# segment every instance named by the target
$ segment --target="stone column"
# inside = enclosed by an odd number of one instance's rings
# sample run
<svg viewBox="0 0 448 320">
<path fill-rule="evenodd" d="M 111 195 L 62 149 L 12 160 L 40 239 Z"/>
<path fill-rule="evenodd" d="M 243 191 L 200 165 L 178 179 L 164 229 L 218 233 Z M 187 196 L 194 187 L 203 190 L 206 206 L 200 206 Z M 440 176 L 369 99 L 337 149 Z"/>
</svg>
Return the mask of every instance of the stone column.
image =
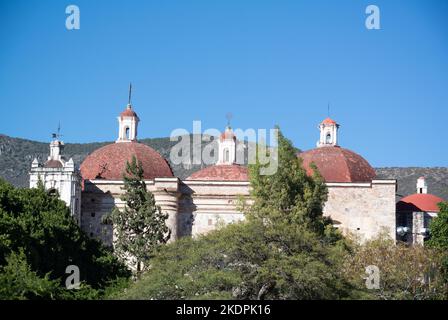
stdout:
<svg viewBox="0 0 448 320">
<path fill-rule="evenodd" d="M 162 211 L 163 212 L 168 214 L 167 225 L 171 231 L 170 242 L 175 240 L 179 238 L 178 213 L 178 205 L 180 193 L 178 187 L 178 178 L 156 178 L 154 183 L 155 189 L 153 193 L 156 201 L 156 204 L 160 206 Z"/>
<path fill-rule="evenodd" d="M 423 227 L 424 229 L 424 213 L 422 212 L 413 212 L 412 216 L 413 242 L 414 246 L 416 244 L 423 245 L 424 243 L 424 237 L 425 236 L 420 233 L 422 229 Z"/>
</svg>

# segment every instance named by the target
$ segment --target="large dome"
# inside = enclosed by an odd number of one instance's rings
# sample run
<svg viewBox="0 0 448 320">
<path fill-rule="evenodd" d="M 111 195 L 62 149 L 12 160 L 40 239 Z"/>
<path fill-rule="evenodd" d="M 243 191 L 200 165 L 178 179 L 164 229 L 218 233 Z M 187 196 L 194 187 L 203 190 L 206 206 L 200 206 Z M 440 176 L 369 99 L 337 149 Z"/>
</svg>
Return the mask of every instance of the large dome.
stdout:
<svg viewBox="0 0 448 320">
<path fill-rule="evenodd" d="M 142 163 L 145 179 L 153 179 L 157 177 L 173 177 L 172 170 L 167 162 L 157 151 L 146 145 L 135 142 L 123 142 L 110 144 L 96 150 L 83 161 L 80 168 L 83 179 L 93 180 L 93 179 L 116 180 L 122 180 L 126 167 L 127 161 L 131 161 L 133 154 Z"/>
<path fill-rule="evenodd" d="M 213 165 L 198 171 L 192 174 L 187 180 L 204 180 L 225 181 L 249 181 L 248 168 L 237 164 L 228 165 L 227 163 L 222 165 Z"/>
<path fill-rule="evenodd" d="M 312 175 L 311 163 L 314 162 L 326 182 L 365 182 L 370 181 L 375 178 L 376 174 L 374 170 L 364 158 L 352 151 L 338 146 L 324 146 L 326 147 L 321 147 L 297 154 L 299 157 L 303 159 L 303 165 L 309 175 Z"/>
</svg>

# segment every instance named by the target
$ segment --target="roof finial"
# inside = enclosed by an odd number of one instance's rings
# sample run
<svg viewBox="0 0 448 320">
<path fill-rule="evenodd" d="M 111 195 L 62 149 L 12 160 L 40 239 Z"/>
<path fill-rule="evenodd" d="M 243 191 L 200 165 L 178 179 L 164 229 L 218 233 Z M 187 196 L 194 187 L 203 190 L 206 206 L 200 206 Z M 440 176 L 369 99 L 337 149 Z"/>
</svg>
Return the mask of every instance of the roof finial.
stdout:
<svg viewBox="0 0 448 320">
<path fill-rule="evenodd" d="M 130 81 L 129 88 L 129 94 L 128 101 L 128 105 L 131 105 L 131 101 L 132 89 L 132 84 Z"/>
<path fill-rule="evenodd" d="M 229 111 L 226 115 L 227 123 L 227 127 L 231 128 L 230 127 L 230 122 L 233 117 L 232 113 L 230 112 Z"/>
<path fill-rule="evenodd" d="M 328 102 L 327 109 L 327 114 L 329 118 L 330 116 L 330 102 Z"/>
<path fill-rule="evenodd" d="M 57 131 L 56 133 L 52 133 L 52 138 L 55 139 L 59 139 L 62 135 L 61 133 L 60 135 L 61 127 L 60 120 L 58 123 Z"/>
</svg>

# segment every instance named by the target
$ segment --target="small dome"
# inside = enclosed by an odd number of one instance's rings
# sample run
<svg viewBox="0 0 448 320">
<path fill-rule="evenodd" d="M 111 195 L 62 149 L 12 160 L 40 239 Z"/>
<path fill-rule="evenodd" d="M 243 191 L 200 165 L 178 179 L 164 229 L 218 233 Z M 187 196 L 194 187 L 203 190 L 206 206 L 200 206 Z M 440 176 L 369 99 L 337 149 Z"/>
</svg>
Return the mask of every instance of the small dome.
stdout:
<svg viewBox="0 0 448 320">
<path fill-rule="evenodd" d="M 229 127 L 226 127 L 225 131 L 221 133 L 220 138 L 221 141 L 226 140 L 236 140 L 236 137 L 231 127 L 227 126 Z"/>
<path fill-rule="evenodd" d="M 213 165 L 198 171 L 192 174 L 187 180 L 203 180 L 226 181 L 249 181 L 249 176 L 247 167 L 236 164 L 230 165 Z"/>
<path fill-rule="evenodd" d="M 332 119 L 328 117 L 322 121 L 321 124 L 325 124 L 330 125 L 337 124 L 336 121 L 335 121 Z"/>
<path fill-rule="evenodd" d="M 89 179 L 122 180 L 125 172 L 127 161 L 131 161 L 133 154 L 142 163 L 144 174 L 144 178 L 152 180 L 157 177 L 173 177 L 172 171 L 168 163 L 157 151 L 146 145 L 135 142 L 128 142 L 124 143 L 118 143 L 110 144 L 96 150 L 85 159 L 80 168 L 83 179 Z"/>
<path fill-rule="evenodd" d="M 361 156 L 350 150 L 336 146 L 328 146 L 324 147 L 321 147 L 297 154 L 303 161 L 303 165 L 309 175 L 314 174 L 311 165 L 313 161 L 326 182 L 365 182 L 370 181 L 375 178 L 376 174 L 374 170 L 366 160 Z"/>
<path fill-rule="evenodd" d="M 44 165 L 45 168 L 62 168 L 63 166 L 62 162 L 58 160 L 49 160 L 45 162 Z"/>
<path fill-rule="evenodd" d="M 397 212 L 439 212 L 438 203 L 445 201 L 441 198 L 431 194 L 426 194 L 422 193 L 420 194 L 413 194 L 405 197 L 400 200 L 397 204 Z"/>
<path fill-rule="evenodd" d="M 134 117 L 138 118 L 138 117 L 135 111 L 133 111 L 132 106 L 129 104 L 128 104 L 126 109 L 122 112 L 120 113 L 120 117 Z"/>
</svg>

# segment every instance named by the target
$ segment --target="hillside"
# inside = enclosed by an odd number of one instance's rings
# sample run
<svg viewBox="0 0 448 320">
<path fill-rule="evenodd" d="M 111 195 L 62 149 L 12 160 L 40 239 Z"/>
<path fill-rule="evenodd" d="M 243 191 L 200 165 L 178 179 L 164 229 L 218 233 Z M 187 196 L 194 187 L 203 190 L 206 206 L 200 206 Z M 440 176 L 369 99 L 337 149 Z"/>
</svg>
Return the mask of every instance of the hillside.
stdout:
<svg viewBox="0 0 448 320">
<path fill-rule="evenodd" d="M 41 160 L 47 158 L 49 151 L 49 144 L 45 143 L 0 135 L 0 176 L 17 186 L 24 187 L 28 186 L 28 174 L 31 163 L 36 156 Z M 424 175 L 428 180 L 429 192 L 448 200 L 448 167 L 428 168 L 423 168 L 411 167 L 407 168 L 399 167 L 391 167 L 389 168 L 375 168 L 379 178 L 390 179 L 398 179 L 398 189 L 397 194 L 401 196 L 410 194 L 415 192 L 415 186 L 417 178 Z M 72 157 L 76 164 L 80 165 L 86 156 L 94 150 L 111 142 L 104 142 L 100 143 L 66 144 L 64 153 L 67 158 Z M 141 142 L 150 146 L 159 152 L 167 159 L 169 159 L 170 149 L 178 142 L 172 141 L 168 138 L 156 138 L 154 139 L 142 139 Z M 192 165 L 186 168 L 182 165 L 175 165 L 171 164 L 175 175 L 182 179 L 186 178 L 194 172 L 206 166 L 204 165 Z"/>
</svg>

